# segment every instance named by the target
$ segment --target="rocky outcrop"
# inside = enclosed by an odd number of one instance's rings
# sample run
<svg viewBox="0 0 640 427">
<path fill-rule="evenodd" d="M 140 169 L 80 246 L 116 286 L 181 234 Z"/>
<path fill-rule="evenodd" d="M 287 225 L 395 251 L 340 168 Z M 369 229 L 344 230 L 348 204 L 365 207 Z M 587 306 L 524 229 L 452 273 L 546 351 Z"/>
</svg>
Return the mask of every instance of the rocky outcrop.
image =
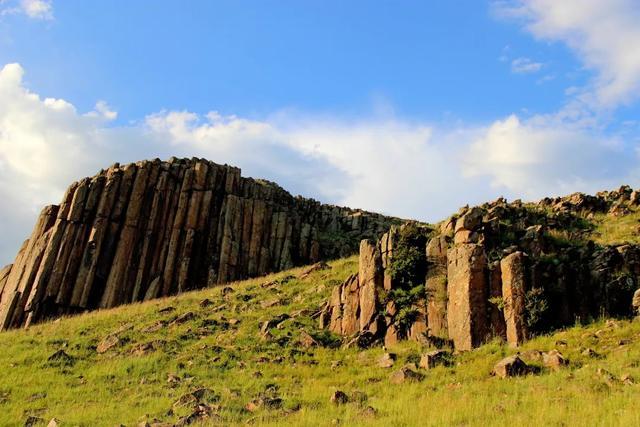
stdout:
<svg viewBox="0 0 640 427">
<path fill-rule="evenodd" d="M 506 334 L 507 342 L 512 346 L 517 347 L 525 341 L 527 334 L 525 319 L 526 272 L 525 257 L 523 252 L 518 251 L 503 258 L 500 263 L 502 290 L 503 307 L 506 327 Z"/>
<path fill-rule="evenodd" d="M 583 322 L 603 316 L 631 316 L 640 310 L 640 246 L 631 244 L 609 245 L 597 244 L 592 233 L 594 227 L 589 222 L 595 214 L 622 215 L 637 208 L 640 196 L 628 187 L 592 196 L 579 194 L 527 204 L 517 201 L 508 203 L 503 199 L 472 208 L 467 207 L 435 227 L 413 226 L 413 236 L 404 232 L 412 228 L 411 224 L 391 228 L 376 244 L 364 241 L 361 247 L 360 273 L 338 286 L 322 311 L 321 323 L 335 332 L 347 335 L 364 331 L 363 325 L 376 325 L 365 329 L 388 346 L 401 339 L 425 340 L 439 346 L 453 344 L 457 351 L 470 350 L 495 337 L 506 340 L 511 346 L 518 347 L 530 336 L 572 324 L 578 319 Z M 364 279 L 369 287 L 363 293 Z"/>
<path fill-rule="evenodd" d="M 28 324 L 48 317 L 151 299 L 209 285 L 262 275 L 292 267 L 356 253 L 361 239 L 379 237 L 395 220 L 377 214 L 322 204 L 310 199 L 294 197 L 272 182 L 240 177 L 240 169 L 200 159 L 175 159 L 165 162 L 154 160 L 121 166 L 117 164 L 91 178 L 86 178 L 70 186 L 59 206 L 45 207 L 30 235 L 11 266 L 0 271 L 0 327 L 4 329 Z"/>
<path fill-rule="evenodd" d="M 453 246 L 448 253 L 448 304 L 447 308 L 449 337 L 453 340 L 456 349 L 463 350 L 469 350 L 481 344 L 487 333 L 486 301 L 488 296 L 486 276 L 487 266 L 487 258 L 482 245 L 474 243 L 460 243 Z"/>
</svg>

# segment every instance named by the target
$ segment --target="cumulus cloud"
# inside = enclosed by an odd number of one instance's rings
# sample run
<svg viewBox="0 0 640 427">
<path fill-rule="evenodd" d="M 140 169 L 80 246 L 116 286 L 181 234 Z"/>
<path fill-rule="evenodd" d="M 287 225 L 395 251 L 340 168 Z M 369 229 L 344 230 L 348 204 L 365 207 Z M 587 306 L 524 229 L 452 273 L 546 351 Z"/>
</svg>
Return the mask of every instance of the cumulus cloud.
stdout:
<svg viewBox="0 0 640 427">
<path fill-rule="evenodd" d="M 535 73 L 541 70 L 543 66 L 543 64 L 539 62 L 534 62 L 529 58 L 523 57 L 514 59 L 511 63 L 511 68 L 512 72 L 520 74 Z"/>
<path fill-rule="evenodd" d="M 41 20 L 53 20 L 53 6 L 51 0 L 30 0 L 10 1 L 4 0 L 0 2 L 0 16 L 5 15 L 22 14 L 32 19 Z"/>
<path fill-rule="evenodd" d="M 566 44 L 578 57 L 587 69 L 595 71 L 595 76 L 587 87 L 583 88 L 577 95 L 585 107 L 598 110 L 612 108 L 635 101 L 640 95 L 640 50 L 636 48 L 640 43 L 640 3 L 636 0 L 516 0 L 496 3 L 496 9 L 502 16 L 522 20 L 527 30 L 537 38 L 549 41 L 558 41 Z"/>
<path fill-rule="evenodd" d="M 613 138 L 605 138 L 551 117 L 539 116 L 524 120 L 512 116 L 487 126 L 463 126 L 444 128 L 436 124 L 401 119 L 386 110 L 373 117 L 352 119 L 308 114 L 287 110 L 262 118 L 227 116 L 212 112 L 202 115 L 187 111 L 162 111 L 148 115 L 141 122 L 125 126 L 113 125 L 118 113 L 104 101 L 98 102 L 92 111 L 82 113 L 64 99 L 43 97 L 24 86 L 22 66 L 10 63 L 0 70 L 0 200 L 4 201 L 0 214 L 0 263 L 10 262 L 22 240 L 27 236 L 42 205 L 58 202 L 67 186 L 73 181 L 91 175 L 117 161 L 122 163 L 158 157 L 200 157 L 241 167 L 244 175 L 273 180 L 291 192 L 327 202 L 372 210 L 403 217 L 434 221 L 441 219 L 462 205 L 480 203 L 499 196 L 532 198 L 581 190 L 593 191 L 627 182 L 634 184 L 636 151 Z"/>
<path fill-rule="evenodd" d="M 618 186 L 624 182 L 637 182 L 635 176 L 637 169 L 636 165 L 638 158 L 634 146 L 630 146 L 617 139 L 566 126 L 561 123 L 550 122 L 543 117 L 535 117 L 524 122 L 514 114 L 505 119 L 496 121 L 478 138 L 472 143 L 465 159 L 465 173 L 471 176 L 490 176 L 492 185 L 501 188 L 508 188 L 514 194 L 519 194 L 528 199 L 535 199 L 547 196 L 564 194 L 576 191 L 593 192 Z"/>
</svg>

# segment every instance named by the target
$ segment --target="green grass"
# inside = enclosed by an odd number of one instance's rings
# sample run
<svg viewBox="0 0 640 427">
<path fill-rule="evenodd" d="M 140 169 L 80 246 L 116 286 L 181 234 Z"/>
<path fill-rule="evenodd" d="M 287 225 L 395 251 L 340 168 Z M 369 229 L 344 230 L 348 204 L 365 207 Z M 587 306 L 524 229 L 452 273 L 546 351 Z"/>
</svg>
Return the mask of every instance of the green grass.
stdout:
<svg viewBox="0 0 640 427">
<path fill-rule="evenodd" d="M 331 270 L 317 271 L 305 280 L 285 278 L 300 273 L 300 269 L 234 284 L 234 291 L 225 297 L 220 287 L 185 294 L 181 296 L 82 315 L 36 326 L 24 331 L 0 333 L 0 425 L 22 425 L 30 414 L 48 421 L 55 416 L 63 426 L 133 426 L 149 418 L 171 423 L 191 412 L 190 406 L 171 407 L 184 394 L 202 387 L 212 390 L 208 403 L 219 406 L 217 423 L 228 425 L 273 425 L 320 426 L 333 424 L 394 426 L 435 425 L 590 425 L 617 426 L 640 425 L 640 414 L 637 410 L 640 386 L 616 384 L 607 387 L 596 373 L 602 367 L 616 376 L 628 374 L 640 381 L 640 322 L 618 321 L 614 327 L 603 322 L 576 327 L 529 341 L 523 349 L 551 350 L 560 339 L 568 344 L 558 349 L 570 360 L 570 365 L 557 372 L 543 371 L 536 375 L 504 380 L 489 376 L 493 364 L 513 351 L 497 341 L 456 357 L 454 366 L 422 371 L 427 378 L 421 383 L 393 385 L 388 378 L 393 369 L 378 368 L 377 360 L 384 351 L 380 348 L 365 350 L 316 347 L 305 349 L 296 342 L 302 329 L 330 344 L 331 338 L 317 329 L 317 322 L 307 313 L 285 321 L 280 329 L 274 328 L 268 341 L 260 338 L 260 323 L 285 312 L 291 315 L 299 310 L 316 311 L 329 295 L 333 286 L 358 269 L 356 257 L 333 262 Z M 252 413 L 243 409 L 247 403 L 261 394 L 276 395 L 285 401 L 282 409 L 263 409 Z M 397 367 L 417 359 L 426 349 L 408 341 L 391 350 L 398 354 Z M 153 332 L 142 331 L 159 320 L 168 321 L 187 312 L 195 313 L 194 319 Z M 100 355 L 94 348 L 105 336 L 119 330 L 120 345 Z M 76 359 L 70 367 L 47 363 L 47 358 L 60 348 Z M 138 356 L 131 353 L 139 344 L 163 340 L 158 350 Z M 338 389 L 347 393 L 353 401 L 338 407 L 330 402 L 330 395 Z M 594 359 L 581 355 L 584 347 L 594 348 L 602 357 Z M 182 379 L 174 384 L 167 382 L 170 374 Z M 280 283 L 264 288 L 261 284 L 276 280 Z M 200 302 L 206 298 L 213 304 L 202 308 Z M 262 308 L 277 299 L 282 304 Z M 376 410 L 374 416 L 364 410 L 369 406 Z M 165 307 L 173 307 L 175 311 L 159 313 Z M 232 318 L 240 321 L 236 326 L 228 324 Z M 620 347 L 620 340 L 631 340 Z"/>
<path fill-rule="evenodd" d="M 593 236 L 596 243 L 605 244 L 620 244 L 627 243 L 640 244 L 640 212 L 637 208 L 632 208 L 629 214 L 622 216 L 615 217 L 604 214 L 599 214 L 594 217 L 593 222 L 596 226 Z"/>
</svg>

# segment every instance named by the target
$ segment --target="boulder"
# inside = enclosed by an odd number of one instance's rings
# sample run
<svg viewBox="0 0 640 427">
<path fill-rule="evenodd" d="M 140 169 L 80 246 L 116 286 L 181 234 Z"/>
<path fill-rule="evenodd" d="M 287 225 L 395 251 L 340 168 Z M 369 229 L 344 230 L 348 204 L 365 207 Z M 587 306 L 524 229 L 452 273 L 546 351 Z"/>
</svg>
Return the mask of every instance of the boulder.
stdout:
<svg viewBox="0 0 640 427">
<path fill-rule="evenodd" d="M 407 382 L 419 382 L 425 379 L 425 375 L 424 374 L 417 372 L 409 367 L 402 367 L 402 368 L 392 373 L 389 378 L 392 384 L 401 384 Z"/>
<path fill-rule="evenodd" d="M 553 370 L 558 370 L 569 363 L 567 359 L 557 350 L 554 349 L 548 352 L 542 353 L 542 359 L 544 366 L 545 366 Z"/>
<path fill-rule="evenodd" d="M 444 350 L 435 350 L 430 352 L 429 352 L 422 355 L 419 365 L 420 368 L 427 369 L 431 369 L 437 366 L 448 366 L 451 364 L 452 356 L 451 352 Z"/>
<path fill-rule="evenodd" d="M 510 356 L 503 359 L 496 364 L 492 370 L 492 374 L 498 377 L 503 378 L 525 375 L 530 372 L 529 366 L 517 355 L 513 355 L 515 356 Z"/>
<path fill-rule="evenodd" d="M 395 362 L 397 357 L 396 354 L 392 353 L 385 353 L 379 358 L 377 363 L 379 367 L 384 368 L 389 368 L 393 366 Z"/>
</svg>

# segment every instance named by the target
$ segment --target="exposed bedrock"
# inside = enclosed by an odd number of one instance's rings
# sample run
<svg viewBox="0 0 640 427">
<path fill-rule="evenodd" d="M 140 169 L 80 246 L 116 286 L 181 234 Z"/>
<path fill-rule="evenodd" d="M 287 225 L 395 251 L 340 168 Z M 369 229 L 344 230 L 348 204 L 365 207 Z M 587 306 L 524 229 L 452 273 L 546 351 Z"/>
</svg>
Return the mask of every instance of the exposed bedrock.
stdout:
<svg viewBox="0 0 640 427">
<path fill-rule="evenodd" d="M 597 215 L 622 216 L 639 206 L 640 197 L 627 186 L 618 190 L 590 196 L 579 194 L 524 205 L 519 200 L 508 204 L 503 198 L 474 208 L 466 208 L 434 227 L 413 223 L 393 227 L 376 243 L 368 241 L 361 244 L 359 273 L 337 287 L 323 309 L 320 318 L 321 325 L 343 335 L 369 332 L 389 346 L 400 339 L 414 339 L 438 345 L 452 345 L 459 351 L 469 350 L 498 337 L 516 348 L 531 336 L 557 328 L 606 316 L 632 316 L 640 311 L 640 246 L 632 244 L 602 245 L 594 242 L 589 219 Z"/>
<path fill-rule="evenodd" d="M 122 166 L 116 164 L 93 177 L 84 179 L 70 186 L 59 206 L 48 206 L 42 212 L 29 238 L 21 248 L 12 265 L 0 270 L 0 329 L 18 327 L 50 317 L 170 295 L 187 290 L 265 274 L 297 266 L 356 253 L 362 238 L 378 239 L 395 220 L 378 214 L 323 204 L 311 199 L 294 197 L 274 183 L 241 177 L 240 169 L 200 159 L 174 159 L 164 162 L 156 159 Z"/>
</svg>

